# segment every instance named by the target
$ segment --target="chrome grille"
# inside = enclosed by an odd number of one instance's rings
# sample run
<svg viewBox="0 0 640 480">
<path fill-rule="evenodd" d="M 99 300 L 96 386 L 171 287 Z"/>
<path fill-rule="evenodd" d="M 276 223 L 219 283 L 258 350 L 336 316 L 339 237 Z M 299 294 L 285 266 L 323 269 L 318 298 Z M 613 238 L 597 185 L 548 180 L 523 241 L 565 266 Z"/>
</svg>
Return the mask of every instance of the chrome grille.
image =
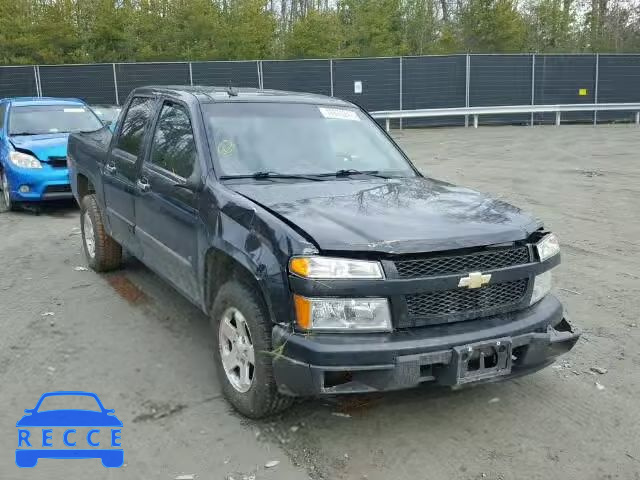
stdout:
<svg viewBox="0 0 640 480">
<path fill-rule="evenodd" d="M 404 259 L 395 261 L 395 266 L 400 278 L 416 278 L 449 274 L 466 274 L 473 271 L 485 271 L 524 264 L 530 261 L 529 249 L 525 246 L 513 248 L 485 251 L 455 256 L 440 256 L 425 258 Z"/>
<path fill-rule="evenodd" d="M 472 318 L 477 318 L 496 313 L 502 313 L 516 309 L 528 291 L 528 278 L 523 278 L 515 281 L 493 284 L 477 289 L 460 288 L 451 290 L 437 291 L 408 295 L 406 297 L 409 318 L 398 327 L 402 328 L 450 322 Z"/>
</svg>

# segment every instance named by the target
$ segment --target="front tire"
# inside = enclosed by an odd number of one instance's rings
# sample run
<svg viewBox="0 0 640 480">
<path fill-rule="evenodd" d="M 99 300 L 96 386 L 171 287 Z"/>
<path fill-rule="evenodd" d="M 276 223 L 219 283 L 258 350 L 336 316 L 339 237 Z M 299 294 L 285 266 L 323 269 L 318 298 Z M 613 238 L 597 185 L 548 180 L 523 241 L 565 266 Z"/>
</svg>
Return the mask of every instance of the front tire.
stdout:
<svg viewBox="0 0 640 480">
<path fill-rule="evenodd" d="M 92 269 L 99 272 L 103 272 L 116 269 L 121 265 L 122 255 L 122 248 L 114 239 L 107 234 L 104 225 L 102 214 L 94 194 L 90 194 L 82 198 L 81 205 L 81 230 L 83 242 L 83 249 L 89 265 Z"/>
<path fill-rule="evenodd" d="M 288 408 L 294 400 L 279 393 L 273 374 L 271 347 L 271 322 L 267 314 L 263 300 L 255 290 L 246 284 L 237 280 L 232 280 L 221 287 L 216 297 L 211 313 L 211 322 L 215 339 L 214 358 L 224 396 L 235 409 L 245 416 L 256 419 L 275 414 Z"/>
<path fill-rule="evenodd" d="M 5 171 L 0 168 L 0 213 L 4 212 L 13 211 L 17 210 L 17 203 L 11 199 L 11 186 Z"/>
</svg>

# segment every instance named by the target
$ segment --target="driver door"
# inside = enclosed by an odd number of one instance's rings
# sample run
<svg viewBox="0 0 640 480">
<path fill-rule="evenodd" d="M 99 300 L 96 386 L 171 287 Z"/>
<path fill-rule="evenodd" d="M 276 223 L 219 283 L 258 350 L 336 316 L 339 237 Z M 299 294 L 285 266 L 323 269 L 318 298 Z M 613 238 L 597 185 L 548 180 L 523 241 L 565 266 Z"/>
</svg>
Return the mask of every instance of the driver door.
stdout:
<svg viewBox="0 0 640 480">
<path fill-rule="evenodd" d="M 162 105 L 151 138 L 149 152 L 143 163 L 137 183 L 138 193 L 135 198 L 136 235 L 141 243 L 144 263 L 193 300 L 198 302 L 201 295 L 196 276 L 198 252 L 197 244 L 199 220 L 198 209 L 199 193 L 189 188 L 187 180 L 193 175 L 200 175 L 198 157 L 189 110 L 181 103 L 165 100 Z"/>
</svg>

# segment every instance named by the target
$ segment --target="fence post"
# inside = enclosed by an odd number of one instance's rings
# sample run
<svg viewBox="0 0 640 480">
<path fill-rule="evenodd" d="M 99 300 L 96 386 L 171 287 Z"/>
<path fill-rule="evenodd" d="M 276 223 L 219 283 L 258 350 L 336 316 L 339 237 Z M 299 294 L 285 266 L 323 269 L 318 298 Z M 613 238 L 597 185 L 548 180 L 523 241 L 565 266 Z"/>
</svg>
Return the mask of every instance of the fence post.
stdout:
<svg viewBox="0 0 640 480">
<path fill-rule="evenodd" d="M 39 81 L 38 77 L 39 77 L 38 73 L 38 69 L 36 65 L 34 65 L 33 68 L 34 74 L 34 78 L 36 91 L 36 95 L 37 97 L 41 97 L 40 89 L 39 85 Z"/>
<path fill-rule="evenodd" d="M 334 88 L 333 69 L 333 59 L 329 59 L 330 75 L 330 96 L 333 97 L 334 95 Z"/>
<path fill-rule="evenodd" d="M 119 95 L 117 81 L 116 64 L 112 62 L 112 66 L 114 85 L 115 97 L 116 105 L 120 105 L 119 99 Z"/>
<path fill-rule="evenodd" d="M 399 63 L 399 108 L 402 112 L 403 108 L 403 58 L 404 57 L 400 56 Z M 399 120 L 399 127 L 401 131 L 403 128 L 403 119 L 402 116 Z"/>
<path fill-rule="evenodd" d="M 470 108 L 470 56 L 467 52 L 466 57 L 466 80 L 465 91 L 465 107 Z M 469 116 L 465 114 L 465 127 L 469 127 Z"/>
<path fill-rule="evenodd" d="M 262 61 L 257 59 L 256 63 L 257 67 L 258 81 L 258 87 L 260 90 L 264 89 L 263 77 L 262 68 Z"/>
<path fill-rule="evenodd" d="M 190 85 L 193 86 L 193 75 L 192 66 L 192 62 L 190 62 L 188 63 L 189 69 L 189 75 Z"/>
<path fill-rule="evenodd" d="M 532 55 L 532 65 L 531 88 L 531 106 L 535 105 L 535 63 L 536 57 L 535 53 L 533 54 Z M 534 112 L 531 112 L 530 126 L 533 127 L 534 125 Z"/>
<path fill-rule="evenodd" d="M 599 53 L 596 53 L 595 77 L 594 94 L 594 103 L 597 104 L 598 102 L 598 97 L 599 75 Z M 597 124 L 597 110 L 595 110 L 594 113 L 593 121 L 593 125 L 596 126 Z"/>
</svg>

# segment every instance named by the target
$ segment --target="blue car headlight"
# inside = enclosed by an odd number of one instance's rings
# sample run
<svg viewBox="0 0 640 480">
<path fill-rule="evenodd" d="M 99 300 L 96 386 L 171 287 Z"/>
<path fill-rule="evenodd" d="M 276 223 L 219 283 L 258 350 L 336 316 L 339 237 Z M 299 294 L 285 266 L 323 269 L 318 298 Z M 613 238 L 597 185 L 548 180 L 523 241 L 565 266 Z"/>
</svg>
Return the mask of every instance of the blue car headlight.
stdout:
<svg viewBox="0 0 640 480">
<path fill-rule="evenodd" d="M 42 168 L 41 162 L 35 157 L 31 155 L 16 151 L 12 151 L 9 155 L 9 159 L 12 164 L 20 168 L 33 169 L 38 169 Z"/>
</svg>

